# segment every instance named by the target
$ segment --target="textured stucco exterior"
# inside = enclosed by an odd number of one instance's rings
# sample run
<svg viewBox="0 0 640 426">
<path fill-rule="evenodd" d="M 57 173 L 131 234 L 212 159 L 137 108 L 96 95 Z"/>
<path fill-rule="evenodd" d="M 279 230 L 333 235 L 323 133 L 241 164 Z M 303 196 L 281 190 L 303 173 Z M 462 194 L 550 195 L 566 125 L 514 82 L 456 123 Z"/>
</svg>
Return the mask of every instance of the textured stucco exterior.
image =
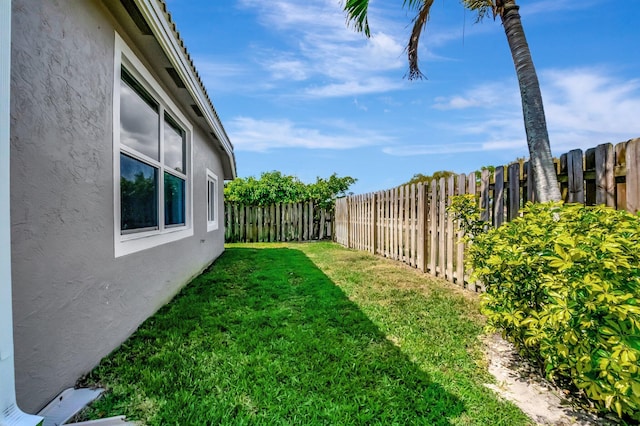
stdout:
<svg viewBox="0 0 640 426">
<path fill-rule="evenodd" d="M 222 253 L 224 240 L 223 223 L 217 231 L 207 232 L 206 168 L 223 178 L 220 152 L 213 147 L 208 132 L 199 125 L 193 126 L 193 236 L 121 257 L 114 257 L 113 87 L 114 83 L 114 32 L 118 31 L 172 97 L 176 91 L 155 69 L 147 52 L 132 42 L 135 27 L 124 25 L 115 18 L 109 7 L 97 0 L 13 0 L 12 26 L 11 117 L 11 218 L 14 337 L 18 404 L 27 411 L 35 412 L 65 388 L 71 386 L 124 340 L 150 315 L 169 300 L 185 284 Z M 194 113 L 176 97 L 176 102 L 185 116 L 192 118 Z M 224 207 L 219 203 L 219 218 Z M 218 195 L 222 201 L 222 184 Z"/>
</svg>

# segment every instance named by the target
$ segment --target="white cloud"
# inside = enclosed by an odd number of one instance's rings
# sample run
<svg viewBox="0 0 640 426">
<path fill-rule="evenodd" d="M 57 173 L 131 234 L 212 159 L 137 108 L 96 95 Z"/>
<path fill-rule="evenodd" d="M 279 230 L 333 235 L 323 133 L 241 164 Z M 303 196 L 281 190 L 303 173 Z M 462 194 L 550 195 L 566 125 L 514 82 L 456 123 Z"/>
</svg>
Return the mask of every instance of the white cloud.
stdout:
<svg viewBox="0 0 640 426">
<path fill-rule="evenodd" d="M 225 60 L 219 60 L 216 58 L 202 56 L 194 59 L 199 74 L 210 94 L 221 91 L 234 91 L 243 90 L 246 85 L 244 82 L 248 78 L 249 72 L 246 66 L 242 66 L 238 64 L 230 63 Z"/>
<path fill-rule="evenodd" d="M 451 110 L 473 108 L 482 108 L 489 109 L 499 107 L 503 108 L 507 106 L 511 107 L 516 106 L 520 106 L 520 93 L 518 90 L 518 86 L 514 78 L 503 80 L 499 83 L 491 82 L 478 85 L 463 93 L 447 97 L 442 96 L 436 98 L 433 107 L 440 110 Z"/>
<path fill-rule="evenodd" d="M 375 28 L 385 28 L 385 31 L 375 31 L 369 39 L 347 27 L 345 14 L 339 1 L 333 0 L 311 0 L 303 2 L 288 0 L 265 2 L 254 0 L 240 0 L 239 4 L 259 14 L 259 21 L 271 31 L 279 32 L 287 45 L 275 52 L 272 47 L 261 49 L 259 41 L 255 46 L 258 61 L 272 80 L 321 81 L 323 85 L 300 90 L 296 87 L 297 94 L 303 93 L 309 96 L 352 96 L 367 93 L 380 93 L 397 89 L 401 84 L 378 84 L 389 70 L 397 70 L 396 81 L 401 79 L 400 70 L 405 67 L 404 46 L 400 36 L 395 36 L 390 30 L 399 26 L 378 16 L 376 7 L 370 7 L 370 17 L 379 20 Z M 276 86 L 290 92 L 291 87 Z M 396 31 L 405 38 L 405 31 Z"/>
<path fill-rule="evenodd" d="M 549 70 L 542 73 L 543 95 L 552 148 L 584 148 L 607 142 L 618 142 L 640 135 L 640 121 L 637 116 L 640 109 L 640 79 L 625 80 L 615 76 L 606 70 L 600 69 L 581 68 L 579 69 Z"/>
<path fill-rule="evenodd" d="M 408 68 L 405 48 L 411 28 L 412 11 L 408 11 L 399 4 L 380 4 L 371 1 L 368 13 L 372 31 L 372 37 L 368 38 L 348 27 L 342 1 L 338 0 L 274 0 L 267 2 L 259 0 L 238 0 L 238 6 L 257 15 L 258 23 L 276 39 L 276 43 L 255 39 L 245 57 L 255 63 L 238 66 L 243 70 L 235 75 L 220 75 L 229 77 L 226 82 L 251 79 L 253 92 L 260 91 L 279 92 L 280 97 L 347 97 L 376 93 L 383 94 L 403 88 L 403 76 Z M 452 59 L 436 55 L 433 50 L 449 43 L 453 40 L 462 40 L 464 24 L 452 27 L 442 26 L 439 20 L 429 24 L 420 47 L 420 57 L 430 61 L 449 61 Z M 490 30 L 491 25 L 472 25 L 464 31 L 468 36 Z M 217 87 L 219 71 L 213 69 L 202 73 L 207 76 L 207 83 Z"/>
<path fill-rule="evenodd" d="M 381 32 L 379 32 L 372 35 L 370 42 L 366 45 L 365 57 L 371 59 L 375 58 L 376 63 L 380 62 L 384 66 L 385 62 L 387 67 L 391 69 L 398 68 L 399 65 L 404 65 L 405 58 L 403 54 L 404 50 L 404 46 L 391 36 Z"/>
<path fill-rule="evenodd" d="M 627 80 L 616 76 L 606 69 L 579 68 L 546 70 L 539 73 L 551 145 L 554 155 L 559 155 L 572 149 L 587 149 L 606 142 L 616 143 L 640 136 L 640 121 L 637 117 L 640 106 L 640 79 Z M 479 85 L 465 92 L 447 97 L 436 98 L 432 107 L 447 112 L 447 120 L 437 123 L 438 130 L 453 142 L 442 144 L 426 144 L 388 147 L 383 150 L 386 154 L 401 156 L 444 154 L 486 151 L 503 151 L 521 155 L 526 152 L 526 139 L 521 109 L 521 103 L 516 80 L 512 79 L 498 84 L 492 82 Z"/>
<path fill-rule="evenodd" d="M 284 57 L 264 64 L 264 65 L 271 73 L 272 78 L 279 80 L 287 80 L 302 81 L 307 79 L 309 75 L 309 71 L 307 66 L 303 61 Z"/>
<path fill-rule="evenodd" d="M 450 97 L 439 97 L 435 99 L 435 103 L 433 107 L 440 110 L 451 110 L 471 108 L 489 108 L 519 105 L 520 99 L 515 81 L 504 81 L 500 83 L 489 83 L 478 86 L 461 95 L 454 95 Z"/>
<path fill-rule="evenodd" d="M 386 147 L 381 150 L 385 153 L 394 156 L 403 156 L 410 157 L 418 155 L 441 155 L 493 151 L 521 151 L 526 148 L 522 139 L 501 139 L 497 138 L 481 142 L 454 142 L 443 144 L 438 143 L 430 145 L 426 144 L 416 145 L 402 145 Z"/>
<path fill-rule="evenodd" d="M 359 109 L 366 112 L 367 110 L 368 112 L 368 107 L 365 105 L 364 104 L 360 104 L 357 98 L 354 98 L 353 102 L 357 109 Z"/>
<path fill-rule="evenodd" d="M 322 86 L 307 88 L 304 93 L 309 96 L 326 98 L 331 97 L 339 97 L 386 92 L 401 89 L 405 87 L 402 81 L 388 78 L 375 78 L 369 78 L 363 81 L 357 81 L 353 80 L 329 84 Z"/>
<path fill-rule="evenodd" d="M 469 152 L 476 152 L 484 150 L 482 144 L 474 143 L 454 143 L 450 144 L 417 145 L 402 145 L 383 148 L 382 151 L 386 154 L 396 156 L 432 155 L 451 154 Z"/>
<path fill-rule="evenodd" d="M 390 138 L 372 131 L 353 128 L 344 123 L 332 123 L 328 126 L 324 125 L 325 130 L 301 126 L 289 120 L 260 120 L 248 117 L 238 117 L 226 123 L 227 131 L 237 151 L 265 151 L 278 148 L 336 149 L 340 150 L 390 143 Z"/>
<path fill-rule="evenodd" d="M 331 0 L 322 0 L 299 2 L 288 0 L 273 0 L 266 2 L 259 0 L 239 0 L 239 6 L 258 12 L 263 25 L 282 30 L 291 30 L 291 29 L 304 31 L 305 28 L 315 28 L 334 29 L 344 28 L 344 17 L 339 2 Z M 335 35 L 340 33 L 330 32 Z"/>
<path fill-rule="evenodd" d="M 346 78 L 357 78 L 375 75 L 390 70 L 398 70 L 404 68 L 403 48 L 399 43 L 386 34 L 375 34 L 369 39 L 350 42 L 337 42 L 333 40 L 326 40 L 324 36 L 310 35 L 300 42 L 300 53 L 302 57 L 311 62 L 317 73 L 338 80 Z"/>
</svg>

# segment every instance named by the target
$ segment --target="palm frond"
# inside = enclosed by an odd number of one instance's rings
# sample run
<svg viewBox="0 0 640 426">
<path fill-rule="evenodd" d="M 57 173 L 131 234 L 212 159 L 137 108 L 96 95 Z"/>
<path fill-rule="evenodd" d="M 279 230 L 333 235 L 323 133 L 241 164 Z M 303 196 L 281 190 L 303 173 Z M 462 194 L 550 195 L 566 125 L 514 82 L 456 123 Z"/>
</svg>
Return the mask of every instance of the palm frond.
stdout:
<svg viewBox="0 0 640 426">
<path fill-rule="evenodd" d="M 403 7 L 409 9 L 419 9 L 423 6 L 424 0 L 404 0 L 403 3 Z"/>
<path fill-rule="evenodd" d="M 413 28 L 407 47 L 407 52 L 409 65 L 408 78 L 410 80 L 420 79 L 424 78 L 424 74 L 420 71 L 418 61 L 418 47 L 421 34 L 424 29 L 429 18 L 430 10 L 434 0 L 405 0 L 405 5 L 410 6 L 420 1 L 421 5 L 418 14 L 414 20 Z"/>
<path fill-rule="evenodd" d="M 366 37 L 370 37 L 370 30 L 368 20 L 368 12 L 369 0 L 347 0 L 343 8 L 347 15 L 347 25 L 353 25 L 356 31 L 364 33 Z"/>
<path fill-rule="evenodd" d="M 476 22 L 481 22 L 490 10 L 491 10 L 494 20 L 498 13 L 498 8 L 496 4 L 496 0 L 462 0 L 464 7 L 470 10 L 477 12 L 477 17 Z"/>
</svg>

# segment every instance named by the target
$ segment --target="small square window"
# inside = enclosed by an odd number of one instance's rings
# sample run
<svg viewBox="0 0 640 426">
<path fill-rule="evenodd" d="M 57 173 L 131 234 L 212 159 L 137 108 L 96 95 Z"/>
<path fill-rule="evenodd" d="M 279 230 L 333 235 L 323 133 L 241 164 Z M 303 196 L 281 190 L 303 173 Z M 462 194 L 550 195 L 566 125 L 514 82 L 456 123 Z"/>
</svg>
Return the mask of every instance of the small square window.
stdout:
<svg viewBox="0 0 640 426">
<path fill-rule="evenodd" d="M 207 232 L 219 229 L 218 228 L 218 178 L 214 173 L 207 169 Z"/>
</svg>

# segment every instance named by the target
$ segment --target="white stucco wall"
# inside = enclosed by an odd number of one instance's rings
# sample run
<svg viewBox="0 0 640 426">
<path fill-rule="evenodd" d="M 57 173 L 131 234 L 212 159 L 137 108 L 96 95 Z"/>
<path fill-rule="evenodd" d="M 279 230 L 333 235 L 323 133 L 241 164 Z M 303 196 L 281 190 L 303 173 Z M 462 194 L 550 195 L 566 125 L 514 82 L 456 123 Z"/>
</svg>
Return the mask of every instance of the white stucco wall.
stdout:
<svg viewBox="0 0 640 426">
<path fill-rule="evenodd" d="M 194 126 L 193 149 L 193 180 L 194 236 L 185 239 L 121 257 L 114 257 L 113 136 L 114 27 L 118 26 L 100 2 L 87 0 L 13 0 L 13 35 L 11 86 L 11 206 L 14 330 L 18 402 L 26 410 L 35 412 L 63 389 L 70 386 L 134 331 L 140 323 L 164 304 L 191 278 L 223 252 L 224 232 L 222 223 L 217 231 L 206 232 L 206 167 L 223 177 L 221 161 L 198 126 Z M 192 113 L 183 105 L 185 115 Z"/>
</svg>

